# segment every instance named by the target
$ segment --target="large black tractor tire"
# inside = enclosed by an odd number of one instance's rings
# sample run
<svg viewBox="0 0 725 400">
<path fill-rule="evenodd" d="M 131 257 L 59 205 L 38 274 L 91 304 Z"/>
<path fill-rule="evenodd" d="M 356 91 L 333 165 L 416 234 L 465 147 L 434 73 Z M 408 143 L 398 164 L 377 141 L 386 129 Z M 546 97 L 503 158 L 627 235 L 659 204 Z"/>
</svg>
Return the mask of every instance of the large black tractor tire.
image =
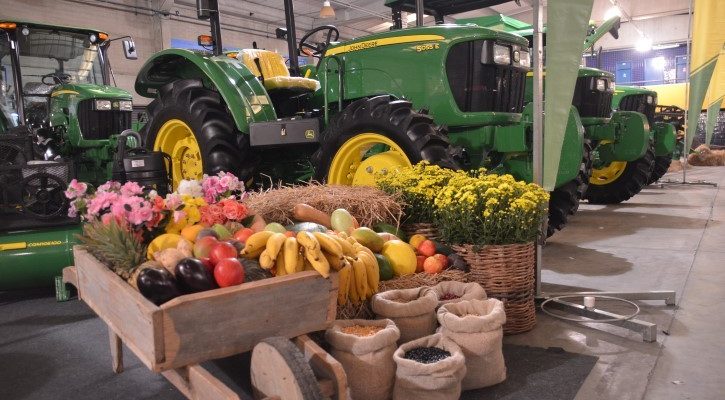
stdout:
<svg viewBox="0 0 725 400">
<path fill-rule="evenodd" d="M 627 163 L 623 171 L 616 179 L 609 183 L 605 184 L 596 184 L 590 183 L 585 196 L 589 203 L 596 204 L 615 204 L 620 203 L 629 199 L 640 192 L 648 183 L 652 174 L 655 161 L 654 145 L 650 140 L 650 144 L 644 156 L 634 161 Z"/>
<path fill-rule="evenodd" d="M 186 79 L 171 82 L 160 88 L 158 96 L 147 108 L 148 122 L 140 132 L 146 148 L 153 150 L 157 135 L 164 124 L 172 120 L 181 120 L 191 129 L 200 150 L 203 173 L 211 175 L 223 171 L 233 173 L 243 181 L 251 177 L 253 170 L 253 165 L 248 136 L 238 131 L 219 93 L 204 87 L 201 81 L 196 79 Z M 174 177 L 178 179 L 191 177 Z"/>
<path fill-rule="evenodd" d="M 652 173 L 648 181 L 648 185 L 656 182 L 661 179 L 668 170 L 671 164 L 673 155 L 669 154 L 664 156 L 657 156 L 656 155 Z"/>
<path fill-rule="evenodd" d="M 459 163 L 453 158 L 454 151 L 442 129 L 436 126 L 431 117 L 413 110 L 410 102 L 403 100 L 396 100 L 384 95 L 358 100 L 348 105 L 343 111 L 332 117 L 328 126 L 321 136 L 321 146 L 312 158 L 315 169 L 315 179 L 321 182 L 329 181 L 330 168 L 336 154 L 348 140 L 360 134 L 373 133 L 386 137 L 399 146 L 412 164 L 425 160 L 445 168 L 460 169 Z"/>
<path fill-rule="evenodd" d="M 547 238 L 552 236 L 557 230 L 561 230 L 568 222 L 569 217 L 575 214 L 579 207 L 579 202 L 584 196 L 587 190 L 592 171 L 592 160 L 591 156 L 592 146 L 590 141 L 586 140 L 584 144 L 583 155 L 582 161 L 578 175 L 574 180 L 570 181 L 550 192 L 549 211 L 547 229 Z"/>
</svg>

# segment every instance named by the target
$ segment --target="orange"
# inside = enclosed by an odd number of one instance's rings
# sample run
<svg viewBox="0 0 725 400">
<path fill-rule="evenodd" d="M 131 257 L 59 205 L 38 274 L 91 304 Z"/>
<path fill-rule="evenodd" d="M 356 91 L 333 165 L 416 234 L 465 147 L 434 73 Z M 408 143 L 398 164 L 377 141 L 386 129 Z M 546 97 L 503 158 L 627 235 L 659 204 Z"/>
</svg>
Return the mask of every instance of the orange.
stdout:
<svg viewBox="0 0 725 400">
<path fill-rule="evenodd" d="M 182 237 L 192 243 L 195 242 L 200 231 L 206 227 L 200 224 L 195 224 L 193 225 L 188 225 L 183 228 L 180 233 Z"/>
</svg>

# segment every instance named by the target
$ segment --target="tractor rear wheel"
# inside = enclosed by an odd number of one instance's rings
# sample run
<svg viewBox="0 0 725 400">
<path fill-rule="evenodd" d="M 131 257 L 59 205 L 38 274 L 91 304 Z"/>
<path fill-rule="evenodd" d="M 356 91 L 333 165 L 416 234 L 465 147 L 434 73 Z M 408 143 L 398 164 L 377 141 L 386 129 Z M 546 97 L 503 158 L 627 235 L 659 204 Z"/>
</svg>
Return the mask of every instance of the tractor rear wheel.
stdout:
<svg viewBox="0 0 725 400">
<path fill-rule="evenodd" d="M 590 203 L 597 204 L 613 204 L 620 203 L 629 199 L 641 191 L 647 185 L 653 170 L 655 159 L 654 147 L 652 140 L 643 157 L 631 162 L 619 161 L 614 161 L 607 166 L 599 169 L 594 169 L 590 181 L 585 197 Z"/>
<path fill-rule="evenodd" d="M 315 167 L 315 179 L 329 184 L 374 186 L 375 182 L 374 175 L 379 172 L 389 172 L 412 165 L 424 160 L 442 167 L 454 169 L 461 168 L 451 155 L 452 150 L 449 141 L 429 116 L 414 111 L 410 102 L 402 100 L 393 100 L 388 95 L 356 100 L 332 118 L 326 130 L 321 135 L 321 148 L 312 156 Z"/>
<path fill-rule="evenodd" d="M 586 140 L 584 144 L 583 153 L 583 157 L 579 172 L 576 178 L 555 189 L 550 194 L 548 223 L 547 228 L 547 237 L 552 236 L 557 230 L 561 230 L 567 223 L 570 216 L 574 214 L 578 210 L 579 202 L 584 196 L 587 190 L 592 172 L 592 161 L 591 156 L 592 146 L 590 141 Z"/>
<path fill-rule="evenodd" d="M 664 156 L 656 156 L 652 173 L 648 181 L 647 185 L 657 182 L 668 170 L 671 164 L 672 160 L 672 153 Z"/>
<path fill-rule="evenodd" d="M 174 81 L 160 88 L 157 99 L 151 102 L 147 109 L 149 120 L 140 133 L 147 148 L 156 151 L 162 151 L 171 157 L 173 185 L 175 190 L 182 179 L 201 179 L 203 174 L 211 175 L 223 171 L 234 173 L 243 181 L 251 176 L 248 135 L 243 134 L 238 131 L 220 95 L 215 91 L 205 88 L 200 80 L 188 79 Z"/>
</svg>

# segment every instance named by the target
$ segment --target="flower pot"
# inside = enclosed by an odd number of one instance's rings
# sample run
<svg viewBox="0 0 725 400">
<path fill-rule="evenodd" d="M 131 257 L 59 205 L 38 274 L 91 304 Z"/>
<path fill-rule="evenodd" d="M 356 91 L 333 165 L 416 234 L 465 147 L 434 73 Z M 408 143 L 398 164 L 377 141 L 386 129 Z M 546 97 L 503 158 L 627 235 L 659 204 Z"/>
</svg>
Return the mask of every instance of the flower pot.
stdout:
<svg viewBox="0 0 725 400">
<path fill-rule="evenodd" d="M 504 325 L 504 333 L 509 334 L 521 333 L 532 329 L 535 324 L 535 305 L 534 301 L 535 283 L 535 247 L 534 242 L 522 244 L 496 245 L 475 246 L 468 244 L 452 246 L 457 253 L 463 257 L 470 266 L 469 281 L 481 284 L 489 297 L 497 298 L 504 303 L 508 322 Z"/>
</svg>

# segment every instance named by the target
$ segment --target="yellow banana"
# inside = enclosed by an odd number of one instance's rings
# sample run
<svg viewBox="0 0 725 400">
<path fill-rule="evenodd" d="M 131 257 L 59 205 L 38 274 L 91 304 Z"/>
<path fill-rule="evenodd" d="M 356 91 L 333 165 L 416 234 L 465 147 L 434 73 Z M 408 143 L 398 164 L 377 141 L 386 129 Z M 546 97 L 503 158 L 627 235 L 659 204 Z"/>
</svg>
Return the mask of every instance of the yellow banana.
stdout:
<svg viewBox="0 0 725 400">
<path fill-rule="evenodd" d="M 296 270 L 299 251 L 299 247 L 297 241 L 295 237 L 290 237 L 285 240 L 283 249 L 283 253 L 284 263 L 286 270 L 287 274 L 293 274 Z"/>
<path fill-rule="evenodd" d="M 317 250 L 310 251 L 305 248 L 305 254 L 306 258 L 317 272 L 325 278 L 328 278 L 330 273 L 330 265 L 326 258 L 322 255 L 322 251 L 318 248 Z"/>
<path fill-rule="evenodd" d="M 253 234 L 249 237 L 245 243 L 245 248 L 239 253 L 246 258 L 254 258 L 259 257 L 262 252 L 265 249 L 268 239 L 275 233 L 270 231 L 261 231 Z"/>
<path fill-rule="evenodd" d="M 336 256 L 323 251 L 322 253 L 325 258 L 327 259 L 328 263 L 333 270 L 338 271 L 343 267 L 343 259 L 340 257 L 336 257 Z"/>
<path fill-rule="evenodd" d="M 270 249 L 267 249 L 263 250 L 259 257 L 259 263 L 261 267 L 268 270 L 275 266 L 275 259 L 274 257 L 273 259 L 268 250 Z"/>
<path fill-rule="evenodd" d="M 338 275 L 339 286 L 338 291 L 338 305 L 342 306 L 346 304 L 348 299 L 348 294 L 351 281 L 350 282 L 351 270 L 352 266 L 348 263 L 341 268 Z"/>
<path fill-rule="evenodd" d="M 297 242 L 298 240 L 299 245 L 310 251 L 320 251 L 320 244 L 319 242 L 312 233 L 304 231 L 300 231 L 296 236 Z"/>
<path fill-rule="evenodd" d="M 350 236 L 349 236 L 344 240 L 346 240 L 352 245 L 356 244 L 358 243 L 356 239 L 354 237 Z"/>
<path fill-rule="evenodd" d="M 361 259 L 357 258 L 351 261 L 355 278 L 356 291 L 360 299 L 360 300 L 364 300 L 368 297 L 367 280 L 367 271 L 364 263 Z"/>
<path fill-rule="evenodd" d="M 363 251 L 370 255 L 374 260 L 375 258 L 375 257 L 374 253 L 370 249 L 363 245 L 359 243 L 355 243 L 353 246 L 354 249 L 356 253 Z"/>
<path fill-rule="evenodd" d="M 354 249 L 350 243 L 346 240 L 338 236 L 330 236 L 341 246 L 343 254 L 347 256 L 353 256 L 355 252 Z"/>
<path fill-rule="evenodd" d="M 333 255 L 337 257 L 342 257 L 343 253 L 341 245 L 335 240 L 330 236 L 324 233 L 318 232 L 314 232 L 313 235 L 318 241 L 322 250 Z"/>
<path fill-rule="evenodd" d="M 338 237 L 344 240 L 349 236 L 346 232 L 342 231 L 341 231 L 337 233 L 337 237 Z"/>
<path fill-rule="evenodd" d="M 367 287 L 368 291 L 367 293 L 368 297 L 373 295 L 378 292 L 379 282 L 379 268 L 378 263 L 376 258 L 361 250 L 358 254 L 358 258 L 362 260 L 366 268 Z"/>
<path fill-rule="evenodd" d="M 284 257 L 277 257 L 275 264 L 276 272 L 276 276 L 283 276 L 288 274 L 287 271 L 285 264 L 285 260 Z"/>
<path fill-rule="evenodd" d="M 355 275 L 351 257 L 345 257 L 347 265 L 350 265 L 349 281 L 348 288 L 348 297 L 353 304 L 357 304 L 361 302 L 361 297 L 358 293 Z"/>
<path fill-rule="evenodd" d="M 280 252 L 284 243 L 287 238 L 283 233 L 274 233 L 269 239 L 266 246 L 266 249 L 271 257 L 275 260 Z"/>
</svg>

